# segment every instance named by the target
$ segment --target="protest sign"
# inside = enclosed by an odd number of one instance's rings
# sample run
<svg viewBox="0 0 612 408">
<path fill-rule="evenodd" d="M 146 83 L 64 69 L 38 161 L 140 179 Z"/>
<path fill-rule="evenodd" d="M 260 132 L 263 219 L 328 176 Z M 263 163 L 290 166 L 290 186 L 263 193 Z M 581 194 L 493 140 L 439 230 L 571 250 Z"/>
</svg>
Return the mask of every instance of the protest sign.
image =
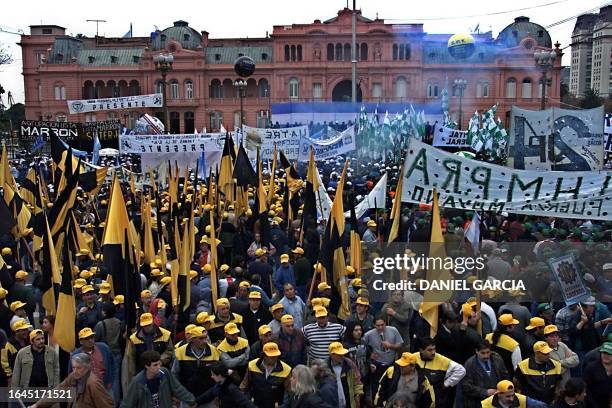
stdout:
<svg viewBox="0 0 612 408">
<path fill-rule="evenodd" d="M 76 100 L 71 100 L 67 101 L 70 114 L 74 114 L 99 111 L 142 108 L 149 107 L 158 108 L 163 106 L 163 101 L 161 92 L 154 94 L 131 96 L 100 99 Z"/>
<path fill-rule="evenodd" d="M 612 114 L 608 113 L 605 115 L 604 132 L 604 151 L 608 153 L 612 153 Z"/>
<path fill-rule="evenodd" d="M 354 127 L 351 126 L 331 139 L 323 140 L 314 140 L 307 136 L 302 137 L 300 141 L 300 151 L 298 161 L 305 162 L 309 160 L 310 149 L 311 145 L 313 147 L 316 160 L 324 160 L 337 157 L 338 156 L 356 150 Z"/>
<path fill-rule="evenodd" d="M 433 139 L 433 146 L 440 147 L 469 147 L 469 144 L 467 142 L 467 131 L 463 131 L 455 129 L 450 128 L 445 126 L 436 125 L 434 128 Z"/>
<path fill-rule="evenodd" d="M 510 126 L 510 148 L 508 158 L 508 166 L 516 169 L 535 170 L 583 171 L 600 170 L 603 164 L 603 124 L 604 118 L 603 107 L 578 111 L 555 108 L 541 111 L 534 111 L 513 107 Z"/>
<path fill-rule="evenodd" d="M 440 195 L 439 201 L 441 207 L 458 209 L 516 213 L 567 218 L 612 220 L 612 171 L 563 172 L 553 171 L 548 172 L 513 169 L 479 161 L 469 159 L 446 152 L 411 138 L 406 157 L 404 167 L 404 184 L 402 194 L 402 202 L 432 204 L 432 189 L 436 187 Z"/>
<path fill-rule="evenodd" d="M 242 142 L 249 157 L 252 161 L 256 159 L 257 149 L 259 147 L 262 160 L 267 160 L 272 158 L 274 150 L 274 144 L 276 144 L 278 150 L 283 150 L 288 160 L 298 160 L 300 148 L 300 140 L 304 137 L 309 137 L 309 130 L 308 126 L 300 126 L 288 128 L 269 129 L 267 128 L 256 128 L 247 126 L 243 126 L 242 132 L 240 128 L 236 128 L 236 136 L 237 142 Z"/>
<path fill-rule="evenodd" d="M 567 305 L 575 304 L 589 296 L 590 294 L 583 282 L 578 272 L 578 265 L 572 254 L 568 254 L 557 258 L 550 259 L 548 263 L 551 270 L 559 285 L 562 294 Z"/>
<path fill-rule="evenodd" d="M 78 139 L 82 124 L 74 122 L 35 121 L 31 120 L 25 120 L 21 122 L 20 131 L 22 141 L 23 140 L 30 141 L 41 140 L 45 142 L 49 141 L 51 136 L 57 136 L 67 142 L 70 142 Z"/>
</svg>

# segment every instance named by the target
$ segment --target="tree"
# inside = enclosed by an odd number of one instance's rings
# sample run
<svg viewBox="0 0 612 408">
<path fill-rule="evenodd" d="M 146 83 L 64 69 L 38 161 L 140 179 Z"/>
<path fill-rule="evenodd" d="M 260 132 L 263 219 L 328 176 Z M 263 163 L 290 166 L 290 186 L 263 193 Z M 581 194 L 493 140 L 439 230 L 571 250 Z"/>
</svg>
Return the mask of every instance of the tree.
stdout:
<svg viewBox="0 0 612 408">
<path fill-rule="evenodd" d="M 599 96 L 597 91 L 593 89 L 587 89 L 584 96 L 580 101 L 580 107 L 587 109 L 599 107 L 603 104 L 603 99 Z"/>
<path fill-rule="evenodd" d="M 21 103 L 17 103 L 5 111 L 0 115 L 0 130 L 8 130 L 11 128 L 16 129 L 21 123 L 25 118 L 25 105 Z"/>
</svg>

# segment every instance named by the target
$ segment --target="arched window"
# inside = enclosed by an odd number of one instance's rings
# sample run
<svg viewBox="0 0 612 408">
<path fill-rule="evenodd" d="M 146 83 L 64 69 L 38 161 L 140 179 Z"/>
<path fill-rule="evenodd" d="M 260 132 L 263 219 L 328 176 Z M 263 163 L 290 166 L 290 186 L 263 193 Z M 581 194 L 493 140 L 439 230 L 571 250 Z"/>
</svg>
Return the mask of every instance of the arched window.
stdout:
<svg viewBox="0 0 612 408">
<path fill-rule="evenodd" d="M 523 79 L 522 84 L 521 97 L 524 99 L 528 99 L 532 97 L 532 82 L 530 78 L 527 78 Z"/>
<path fill-rule="evenodd" d="M 178 80 L 171 80 L 170 85 L 170 95 L 171 99 L 179 99 L 179 84 Z"/>
<path fill-rule="evenodd" d="M 291 45 L 291 61 L 296 61 L 297 57 L 296 56 L 296 47 L 295 45 Z"/>
<path fill-rule="evenodd" d="M 259 81 L 258 86 L 259 91 L 258 92 L 260 98 L 266 98 L 270 97 L 270 92 L 269 83 L 267 79 L 264 78 Z"/>
<path fill-rule="evenodd" d="M 163 87 L 164 89 L 163 82 L 160 80 L 156 82 L 156 93 L 163 93 Z"/>
<path fill-rule="evenodd" d="M 330 44 L 327 44 L 327 60 L 329 61 L 333 61 L 334 59 L 334 46 L 332 43 L 328 43 Z"/>
<path fill-rule="evenodd" d="M 483 81 L 482 84 L 482 97 L 489 97 L 489 85 L 488 81 Z"/>
<path fill-rule="evenodd" d="M 186 80 L 184 84 L 185 88 L 185 98 L 188 99 L 193 99 L 194 96 L 193 91 L 193 81 L 191 80 Z"/>
<path fill-rule="evenodd" d="M 119 88 L 114 80 L 108 80 L 106 86 L 108 90 L 109 88 L 110 92 L 110 96 L 113 97 L 119 97 Z"/>
<path fill-rule="evenodd" d="M 404 60 L 405 56 L 405 48 L 404 44 L 400 44 L 399 47 L 399 52 L 398 59 L 400 60 Z"/>
<path fill-rule="evenodd" d="M 170 112 L 170 133 L 172 134 L 176 134 L 180 133 L 180 113 L 178 112 Z"/>
<path fill-rule="evenodd" d="M 294 78 L 291 78 L 288 83 L 289 89 L 289 98 L 293 99 L 297 99 L 299 96 L 299 83 L 298 79 Z"/>
<path fill-rule="evenodd" d="M 94 98 L 102 98 L 104 94 L 105 85 L 103 81 L 98 81 L 95 83 L 95 87 Z"/>
<path fill-rule="evenodd" d="M 302 47 L 301 45 L 297 45 L 297 61 L 302 61 Z"/>
<path fill-rule="evenodd" d="M 37 87 L 37 91 L 38 101 L 42 101 L 43 93 L 43 88 L 41 83 L 39 82 L 38 81 Z M 83 96 L 84 98 L 85 96 L 85 89 L 84 87 Z"/>
<path fill-rule="evenodd" d="M 427 97 L 430 98 L 437 98 L 439 95 L 439 85 L 437 81 L 431 80 L 429 80 L 427 86 Z"/>
<path fill-rule="evenodd" d="M 368 59 L 368 47 L 367 43 L 362 43 L 360 47 L 360 60 L 365 61 Z"/>
<path fill-rule="evenodd" d="M 516 80 L 513 78 L 511 78 L 506 81 L 506 97 L 509 98 L 516 98 Z"/>
<path fill-rule="evenodd" d="M 344 46 L 344 61 L 351 61 L 351 45 L 347 43 L 345 43 Z"/>
<path fill-rule="evenodd" d="M 123 80 L 121 80 L 118 82 L 119 92 L 119 96 L 123 97 L 128 95 L 128 86 L 127 81 Z"/>
<path fill-rule="evenodd" d="M 94 89 L 93 82 L 88 80 L 84 82 L 83 89 L 83 98 L 86 99 L 90 99 L 94 98 Z"/>
<path fill-rule="evenodd" d="M 66 98 L 66 93 L 64 84 L 60 82 L 61 83 L 56 83 L 54 86 L 54 92 L 55 100 L 65 100 Z"/>
<path fill-rule="evenodd" d="M 290 59 L 290 47 L 289 45 L 285 45 L 284 48 L 284 59 L 285 61 L 289 61 Z"/>
<path fill-rule="evenodd" d="M 190 111 L 188 111 L 184 113 L 184 133 L 189 134 L 193 134 L 195 130 L 195 127 L 194 112 Z"/>
<path fill-rule="evenodd" d="M 395 97 L 399 99 L 402 99 L 407 97 L 407 82 L 405 78 L 403 77 L 399 77 L 396 79 L 395 88 Z"/>
<path fill-rule="evenodd" d="M 335 47 L 335 57 L 336 61 L 340 61 L 343 59 L 342 55 L 343 47 L 342 49 L 342 44 L 338 43 L 337 43 Z"/>
<path fill-rule="evenodd" d="M 404 45 L 405 49 L 405 60 L 410 60 L 411 56 L 411 49 L 410 44 L 406 44 Z"/>
<path fill-rule="evenodd" d="M 139 83 L 137 80 L 131 80 L 129 84 L 129 96 L 135 96 L 140 94 L 140 90 Z"/>
<path fill-rule="evenodd" d="M 393 60 L 397 60 L 398 58 L 398 46 L 397 44 L 393 44 Z"/>
<path fill-rule="evenodd" d="M 220 79 L 213 79 L 210 86 L 209 93 L 209 97 L 212 99 L 218 99 L 223 98 L 223 90 Z"/>
</svg>

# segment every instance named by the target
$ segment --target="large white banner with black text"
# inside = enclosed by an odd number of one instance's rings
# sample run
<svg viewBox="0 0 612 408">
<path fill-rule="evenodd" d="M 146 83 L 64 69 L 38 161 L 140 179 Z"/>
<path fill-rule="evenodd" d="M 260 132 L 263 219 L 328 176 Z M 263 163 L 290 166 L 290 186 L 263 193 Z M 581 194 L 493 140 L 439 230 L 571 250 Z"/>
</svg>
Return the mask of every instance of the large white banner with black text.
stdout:
<svg viewBox="0 0 612 408">
<path fill-rule="evenodd" d="M 257 148 L 259 147 L 262 160 L 268 160 L 272 159 L 274 148 L 275 143 L 278 150 L 283 150 L 288 160 L 298 160 L 300 148 L 300 142 L 303 137 L 309 137 L 309 130 L 308 126 L 299 126 L 295 127 L 274 129 L 249 127 L 245 125 L 242 132 L 240 128 L 236 128 L 236 140 L 238 143 L 242 142 L 248 155 L 251 160 L 256 160 Z"/>
<path fill-rule="evenodd" d="M 467 141 L 467 131 L 463 131 L 443 126 L 437 125 L 434 128 L 433 142 L 433 146 L 440 147 L 470 147 Z"/>
<path fill-rule="evenodd" d="M 145 108 L 147 107 L 158 108 L 163 106 L 163 100 L 161 92 L 154 94 L 131 96 L 100 99 L 76 100 L 71 100 L 67 101 L 70 114 L 74 114 L 90 112 L 127 109 Z"/>
<path fill-rule="evenodd" d="M 584 171 L 601 169 L 603 164 L 603 134 L 604 112 L 603 107 L 584 110 L 571 110 L 556 108 L 549 109 L 542 111 L 534 111 L 513 107 L 510 125 L 510 137 L 508 161 L 508 166 L 516 169 L 535 170 Z"/>
<path fill-rule="evenodd" d="M 612 220 L 612 171 L 591 171 L 575 172 L 519 170 L 465 158 L 446 152 L 411 138 L 404 165 L 404 184 L 401 198 L 403 202 L 416 203 L 432 203 L 432 189 L 436 187 L 440 195 L 440 206 L 447 208 L 528 214 L 552 217 Z"/>
<path fill-rule="evenodd" d="M 326 160 L 356 150 L 356 146 L 354 129 L 352 126 L 340 133 L 335 138 L 324 140 L 314 140 L 307 136 L 302 137 L 300 143 L 299 157 L 297 161 L 305 162 L 309 161 L 310 147 L 313 147 L 316 160 Z"/>
</svg>

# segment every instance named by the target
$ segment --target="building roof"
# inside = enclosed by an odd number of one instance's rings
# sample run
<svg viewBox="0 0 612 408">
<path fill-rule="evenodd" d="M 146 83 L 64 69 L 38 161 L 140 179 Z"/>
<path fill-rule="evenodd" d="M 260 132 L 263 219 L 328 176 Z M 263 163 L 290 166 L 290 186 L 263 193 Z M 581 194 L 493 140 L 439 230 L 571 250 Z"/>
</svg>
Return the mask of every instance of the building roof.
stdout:
<svg viewBox="0 0 612 408">
<path fill-rule="evenodd" d="M 242 47 L 236 46 L 224 46 L 222 47 L 209 47 L 205 48 L 205 60 L 207 64 L 233 64 L 234 62 L 239 56 L 244 55 L 252 58 L 255 63 L 269 63 L 273 61 L 273 46 L 267 46 Z M 267 54 L 267 59 L 263 60 L 263 54 Z"/>
<path fill-rule="evenodd" d="M 422 57 L 423 64 L 487 64 L 493 62 L 499 50 L 499 46 L 489 43 L 475 42 L 475 48 L 474 52 L 470 57 L 463 59 L 459 59 L 451 56 L 448 50 L 447 41 L 424 41 L 422 47 L 423 56 Z"/>
<path fill-rule="evenodd" d="M 51 51 L 49 55 L 47 64 L 67 64 L 71 63 L 72 59 L 77 57 L 83 46 L 82 40 L 67 36 L 59 36 L 56 37 Z"/>
<path fill-rule="evenodd" d="M 145 49 L 140 48 L 117 48 L 115 49 L 105 48 L 103 49 L 85 49 L 81 50 L 77 58 L 77 64 L 85 66 L 94 66 L 135 65 L 139 64 Z M 116 60 L 112 60 L 114 56 Z"/>
<path fill-rule="evenodd" d="M 182 20 L 179 20 L 174 22 L 172 27 L 169 27 L 158 33 L 152 41 L 152 50 L 159 50 L 164 49 L 167 42 L 172 40 L 180 43 L 183 48 L 193 50 L 197 49 L 201 44 L 202 38 L 201 34 L 189 26 L 187 22 Z"/>
<path fill-rule="evenodd" d="M 552 40 L 547 30 L 543 26 L 529 21 L 528 17 L 523 16 L 515 18 L 515 21 L 503 29 L 498 36 L 496 41 L 509 48 L 518 46 L 523 39 L 530 35 L 537 41 L 538 45 L 548 48 L 552 48 Z"/>
</svg>

